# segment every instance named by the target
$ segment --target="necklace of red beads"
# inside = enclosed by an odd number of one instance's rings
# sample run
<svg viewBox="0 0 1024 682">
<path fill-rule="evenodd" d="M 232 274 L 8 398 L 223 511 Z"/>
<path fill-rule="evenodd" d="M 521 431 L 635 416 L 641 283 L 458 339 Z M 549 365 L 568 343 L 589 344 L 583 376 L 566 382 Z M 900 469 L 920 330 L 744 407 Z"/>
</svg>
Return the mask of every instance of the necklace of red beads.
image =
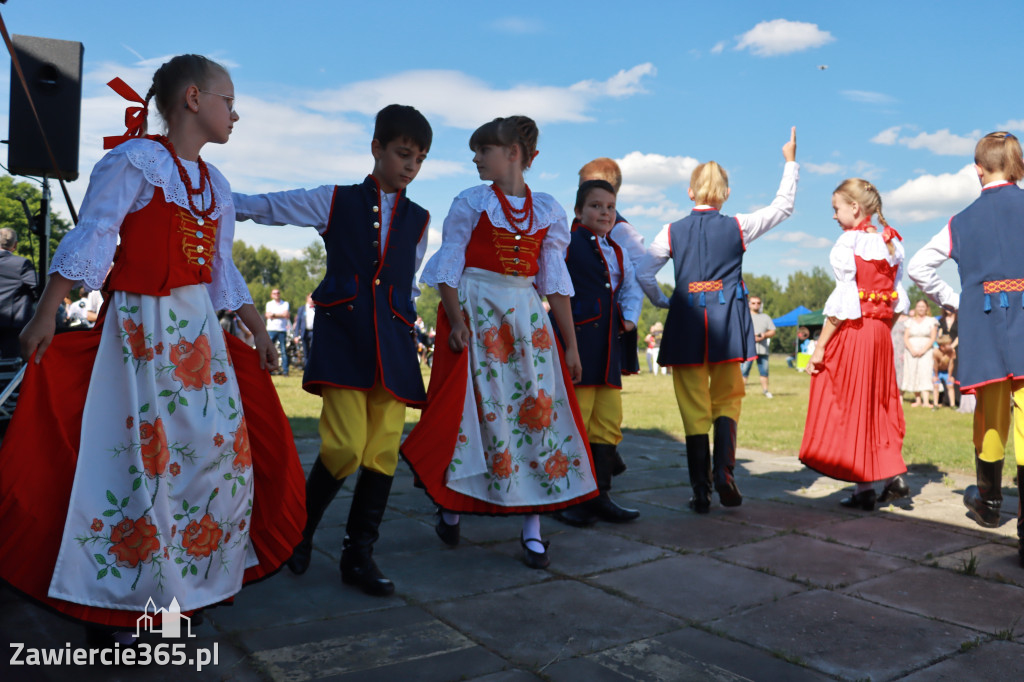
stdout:
<svg viewBox="0 0 1024 682">
<path fill-rule="evenodd" d="M 172 156 L 180 178 L 186 189 L 190 212 L 199 219 L 198 223 L 202 225 L 204 219 L 209 217 L 216 209 L 216 198 L 211 186 L 209 170 L 207 166 L 200 156 L 196 158 L 199 171 L 199 188 L 193 188 L 191 180 L 172 144 L 166 136 L 156 136 L 154 139 L 165 147 Z M 203 209 L 198 208 L 193 198 L 196 194 L 201 196 L 205 193 L 207 186 L 211 187 L 210 196 L 210 206 Z"/>
<path fill-rule="evenodd" d="M 526 185 L 526 195 L 524 204 L 521 209 L 514 208 L 503 191 L 496 184 L 492 184 L 491 187 L 498 199 L 503 212 L 510 225 L 517 233 L 524 234 L 528 233 L 532 228 L 534 217 L 532 194 L 530 188 Z M 523 224 L 527 225 L 524 230 Z"/>
</svg>

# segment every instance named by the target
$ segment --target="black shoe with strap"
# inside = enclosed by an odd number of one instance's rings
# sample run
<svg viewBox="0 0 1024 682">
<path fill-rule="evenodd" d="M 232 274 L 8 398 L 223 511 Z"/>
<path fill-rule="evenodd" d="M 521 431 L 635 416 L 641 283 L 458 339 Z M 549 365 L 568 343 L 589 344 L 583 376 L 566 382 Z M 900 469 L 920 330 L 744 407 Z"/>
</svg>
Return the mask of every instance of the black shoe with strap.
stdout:
<svg viewBox="0 0 1024 682">
<path fill-rule="evenodd" d="M 335 479 L 318 456 L 311 470 L 306 482 L 306 507 L 307 519 L 301 542 L 295 548 L 292 555 L 286 563 L 288 567 L 294 574 L 301 575 L 307 571 L 311 561 L 313 536 L 326 510 L 341 488 L 345 479 Z"/>
<path fill-rule="evenodd" d="M 444 511 L 442 508 L 438 507 L 436 514 L 435 532 L 445 545 L 452 547 L 458 546 L 460 539 L 460 524 L 448 524 L 445 520 L 443 515 Z"/>
<path fill-rule="evenodd" d="M 866 511 L 874 511 L 877 499 L 877 495 L 874 489 L 870 489 L 859 492 L 855 492 L 851 496 L 840 501 L 840 505 L 847 508 L 860 509 Z"/>
<path fill-rule="evenodd" d="M 1000 520 L 1000 510 L 1002 502 L 1001 480 L 1002 476 L 1003 461 L 993 462 L 988 462 L 975 455 L 977 478 L 977 485 L 971 485 L 966 488 L 963 497 L 964 504 L 969 511 L 969 515 L 981 526 L 991 528 L 998 527 Z"/>
<path fill-rule="evenodd" d="M 910 491 L 909 487 L 904 479 L 901 475 L 896 475 L 888 484 L 884 486 L 882 493 L 877 497 L 877 503 L 881 505 L 889 504 L 896 500 L 910 497 Z"/>
<path fill-rule="evenodd" d="M 726 507 L 735 507 L 742 505 L 742 496 L 736 485 L 734 477 L 737 427 L 736 421 L 728 417 L 719 417 L 714 422 L 713 478 L 715 488 L 719 495 L 721 504 Z"/>
<path fill-rule="evenodd" d="M 709 514 L 711 498 L 711 451 L 709 438 L 707 434 L 696 436 L 689 436 L 685 438 L 688 468 L 690 483 L 694 493 L 688 505 L 698 514 Z"/>
<path fill-rule="evenodd" d="M 372 558 L 373 546 L 379 536 L 379 530 L 394 477 L 362 467 L 356 483 L 348 519 L 340 564 L 342 583 L 359 587 L 365 593 L 376 596 L 388 596 L 395 592 L 395 585 L 384 576 Z"/>
</svg>

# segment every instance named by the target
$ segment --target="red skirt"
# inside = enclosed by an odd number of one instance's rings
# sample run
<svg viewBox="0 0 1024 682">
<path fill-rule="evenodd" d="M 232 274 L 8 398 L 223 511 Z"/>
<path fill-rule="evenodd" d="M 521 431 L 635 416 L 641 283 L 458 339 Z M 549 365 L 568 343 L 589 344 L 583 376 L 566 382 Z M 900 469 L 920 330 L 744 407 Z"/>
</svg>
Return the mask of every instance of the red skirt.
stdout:
<svg viewBox="0 0 1024 682">
<path fill-rule="evenodd" d="M 419 422 L 403 443 L 400 453 L 413 470 L 429 496 L 437 505 L 452 512 L 491 515 L 503 515 L 546 512 L 566 508 L 597 496 L 597 490 L 578 497 L 554 503 L 525 506 L 501 506 L 454 491 L 446 486 L 446 473 L 455 450 L 464 409 L 470 355 L 467 350 L 457 354 L 450 350 L 447 341 L 451 328 L 443 307 L 439 305 L 435 350 L 428 389 L 427 402 Z M 577 427 L 581 433 L 586 434 L 561 346 L 555 338 L 561 372 L 569 390 L 567 395 Z M 586 451 L 588 471 L 594 470 L 588 446 Z"/>
<path fill-rule="evenodd" d="M 64 529 L 65 519 L 74 480 L 86 396 L 103 326 L 99 322 L 94 330 L 56 335 L 41 364 L 28 363 L 16 410 L 0 450 L 0 516 L 4 528 L 0 535 L 0 578 L 30 598 L 65 615 L 90 623 L 134 629 L 140 612 L 86 606 L 48 597 L 48 591 Z M 253 507 L 250 524 L 250 540 L 260 563 L 245 570 L 243 582 L 250 583 L 272 574 L 282 566 L 301 539 L 305 520 L 304 477 L 291 430 L 268 372 L 260 369 L 257 353 L 235 337 L 226 336 L 247 422 L 254 473 Z"/>
<path fill-rule="evenodd" d="M 811 377 L 809 401 L 805 429 L 799 455 L 800 461 L 810 468 L 832 478 L 854 482 L 879 481 L 906 472 L 902 449 L 905 427 L 901 396 L 897 386 L 890 328 L 884 321 L 872 318 L 844 321 L 827 346 L 824 357 L 825 370 Z"/>
</svg>

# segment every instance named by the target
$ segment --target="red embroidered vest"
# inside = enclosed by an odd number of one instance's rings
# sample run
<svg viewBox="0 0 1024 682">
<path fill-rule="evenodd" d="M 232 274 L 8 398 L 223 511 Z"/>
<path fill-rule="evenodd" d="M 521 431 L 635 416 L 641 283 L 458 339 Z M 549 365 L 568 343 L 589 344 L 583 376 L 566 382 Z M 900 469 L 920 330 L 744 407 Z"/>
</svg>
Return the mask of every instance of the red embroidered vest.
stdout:
<svg viewBox="0 0 1024 682">
<path fill-rule="evenodd" d="M 549 228 L 543 228 L 530 235 L 514 233 L 492 225 L 485 210 L 474 229 L 469 243 L 467 247 L 465 267 L 479 268 L 502 274 L 527 277 L 536 275 L 539 269 L 538 263 L 542 243 Z"/>
<path fill-rule="evenodd" d="M 126 216 L 120 228 L 120 242 L 114 257 L 113 265 L 104 288 L 155 296 L 167 296 L 172 289 L 182 286 L 211 282 L 218 221 L 207 218 L 201 226 L 188 210 L 166 201 L 161 187 L 155 187 L 152 199 L 145 207 Z"/>
<path fill-rule="evenodd" d="M 887 320 L 893 317 L 893 310 L 898 298 L 895 288 L 895 277 L 897 266 L 891 265 L 885 260 L 865 260 L 855 255 L 856 269 L 856 280 L 859 291 L 861 310 L 862 316 L 872 318 Z"/>
</svg>

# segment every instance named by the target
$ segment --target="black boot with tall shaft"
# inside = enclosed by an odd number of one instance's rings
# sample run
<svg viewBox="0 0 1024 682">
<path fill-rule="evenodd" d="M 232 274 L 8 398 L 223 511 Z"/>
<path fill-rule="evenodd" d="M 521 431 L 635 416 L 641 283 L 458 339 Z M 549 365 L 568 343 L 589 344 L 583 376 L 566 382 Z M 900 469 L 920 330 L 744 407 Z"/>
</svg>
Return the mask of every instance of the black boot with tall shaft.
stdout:
<svg viewBox="0 0 1024 682">
<path fill-rule="evenodd" d="M 386 596 L 395 592 L 394 584 L 382 574 L 372 558 L 374 544 L 379 536 L 379 527 L 385 512 L 393 480 L 392 476 L 363 468 L 357 480 L 350 509 L 340 566 L 342 581 L 346 584 L 357 586 L 365 593 L 377 596 Z"/>
<path fill-rule="evenodd" d="M 612 444 L 590 443 L 595 469 L 595 476 L 599 492 L 599 496 L 585 503 L 596 516 L 605 521 L 616 523 L 622 523 L 634 520 L 639 517 L 639 511 L 623 507 L 610 498 L 609 494 L 612 479 L 617 463 L 621 463 L 621 459 L 617 453 L 616 446 Z"/>
<path fill-rule="evenodd" d="M 726 507 L 735 507 L 742 505 L 742 496 L 735 483 L 734 472 L 736 453 L 736 446 L 737 425 L 736 421 L 728 417 L 718 417 L 714 422 L 713 477 L 715 488 L 719 495 L 721 504 Z"/>
<path fill-rule="evenodd" d="M 983 460 L 976 454 L 975 458 L 977 475 L 977 485 L 968 486 L 964 492 L 963 501 L 969 511 L 969 515 L 980 525 L 993 529 L 999 525 L 1002 500 L 1001 482 L 1002 476 L 1003 461 L 989 462 Z"/>
<path fill-rule="evenodd" d="M 313 536 L 321 520 L 324 513 L 341 488 L 345 479 L 335 479 L 318 457 L 311 470 L 306 482 L 306 505 L 307 519 L 302 539 L 287 562 L 287 566 L 293 573 L 300 575 L 306 572 L 311 562 Z"/>
<path fill-rule="evenodd" d="M 693 494 L 688 506 L 697 513 L 704 514 L 709 513 L 711 497 L 711 463 L 710 440 L 707 434 L 696 436 L 689 436 L 685 438 L 687 453 L 688 471 Z"/>
</svg>

